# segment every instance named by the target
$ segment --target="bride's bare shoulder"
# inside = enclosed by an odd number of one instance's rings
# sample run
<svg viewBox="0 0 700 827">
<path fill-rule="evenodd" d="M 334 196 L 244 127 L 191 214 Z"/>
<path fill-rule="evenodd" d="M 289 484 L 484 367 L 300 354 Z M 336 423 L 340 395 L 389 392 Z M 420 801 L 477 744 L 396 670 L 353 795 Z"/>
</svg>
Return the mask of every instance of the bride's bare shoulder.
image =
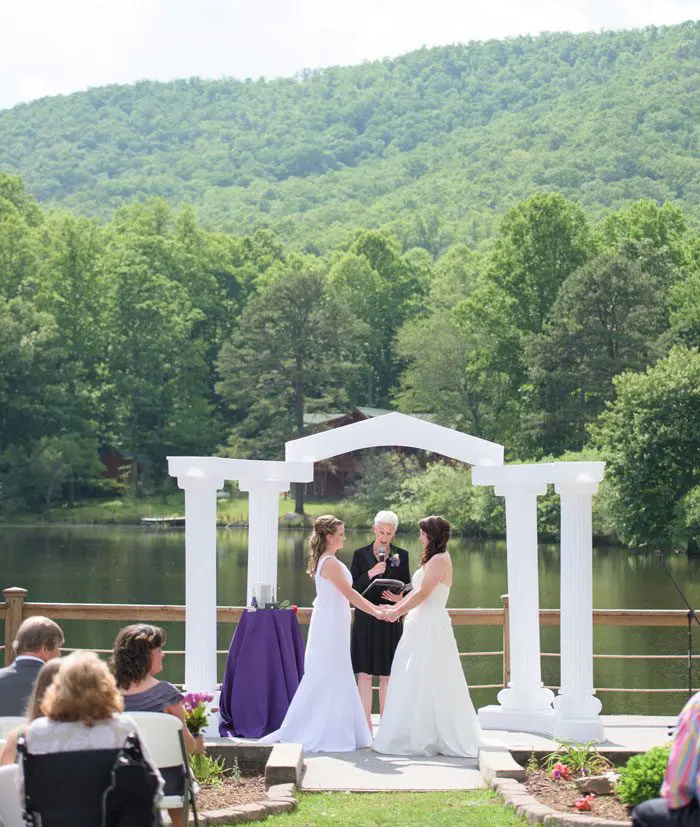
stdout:
<svg viewBox="0 0 700 827">
<path fill-rule="evenodd" d="M 333 574 L 338 572 L 342 569 L 342 565 L 338 559 L 333 555 L 328 555 L 318 562 L 320 567 L 321 567 L 320 576 L 325 579 L 329 579 Z"/>
<path fill-rule="evenodd" d="M 448 555 L 444 553 L 439 553 L 430 558 L 425 565 L 426 569 L 429 569 L 439 571 L 445 571 L 452 565 Z"/>
</svg>

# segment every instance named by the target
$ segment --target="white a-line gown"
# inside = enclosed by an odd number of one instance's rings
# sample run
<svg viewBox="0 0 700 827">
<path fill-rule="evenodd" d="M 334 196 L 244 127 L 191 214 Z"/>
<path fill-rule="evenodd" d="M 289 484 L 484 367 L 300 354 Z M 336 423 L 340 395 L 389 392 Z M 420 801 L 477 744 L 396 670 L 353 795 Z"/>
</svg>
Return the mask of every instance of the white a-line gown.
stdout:
<svg viewBox="0 0 700 827">
<path fill-rule="evenodd" d="M 374 742 L 374 750 L 384 754 L 425 756 L 438 754 L 463 757 L 477 757 L 479 747 L 484 744 L 480 727 L 461 664 L 450 618 L 446 608 L 450 588 L 439 582 L 425 601 L 406 614 L 402 637 L 394 655 L 384 710 Z M 425 571 L 420 567 L 411 579 L 415 589 L 420 585 Z"/>
<path fill-rule="evenodd" d="M 304 674 L 280 728 L 261 739 L 257 743 L 301 743 L 306 752 L 346 752 L 371 746 L 372 740 L 353 673 L 350 651 L 351 615 L 349 602 L 331 582 L 321 576 L 322 567 L 331 555 L 321 555 L 315 576 L 316 592 L 305 651 Z M 351 586 L 352 580 L 349 570 L 341 563 L 344 575 Z"/>
</svg>

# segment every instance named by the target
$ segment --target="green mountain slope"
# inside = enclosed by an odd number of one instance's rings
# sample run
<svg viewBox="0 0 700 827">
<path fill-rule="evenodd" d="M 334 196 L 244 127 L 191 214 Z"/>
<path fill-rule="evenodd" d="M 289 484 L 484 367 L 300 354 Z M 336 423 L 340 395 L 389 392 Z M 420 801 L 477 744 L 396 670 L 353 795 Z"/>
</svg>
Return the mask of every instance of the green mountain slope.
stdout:
<svg viewBox="0 0 700 827">
<path fill-rule="evenodd" d="M 688 215 L 700 221 L 700 22 L 680 26 L 584 35 L 557 34 L 421 50 L 396 59 L 310 73 L 301 78 L 269 81 L 193 80 L 103 87 L 65 97 L 48 98 L 0 112 L 0 170 L 21 175 L 38 199 L 106 218 L 122 203 L 157 195 L 174 202 L 192 202 L 207 225 L 244 232 L 268 225 L 301 246 L 323 250 L 343 242 L 354 227 L 391 225 L 407 246 L 419 244 L 437 253 L 455 240 L 477 244 L 490 235 L 501 212 L 536 189 L 559 190 L 594 214 L 640 197 L 679 201 Z"/>
</svg>

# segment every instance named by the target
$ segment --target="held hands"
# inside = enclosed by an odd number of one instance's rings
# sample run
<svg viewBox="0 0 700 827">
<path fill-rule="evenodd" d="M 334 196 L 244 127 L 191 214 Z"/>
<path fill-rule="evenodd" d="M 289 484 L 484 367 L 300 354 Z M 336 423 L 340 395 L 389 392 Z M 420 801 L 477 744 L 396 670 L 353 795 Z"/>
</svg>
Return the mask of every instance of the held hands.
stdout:
<svg viewBox="0 0 700 827">
<path fill-rule="evenodd" d="M 385 610 L 385 620 L 392 623 L 397 621 L 400 619 L 401 615 L 397 607 L 393 607 L 395 608 L 390 608 Z"/>
<path fill-rule="evenodd" d="M 400 614 L 397 608 L 377 607 L 377 611 L 375 614 L 376 617 L 382 620 L 389 622 L 396 622 L 400 618 Z"/>
<path fill-rule="evenodd" d="M 370 579 L 372 579 L 376 577 L 384 574 L 386 570 L 386 562 L 382 561 L 375 564 L 368 572 Z"/>
</svg>

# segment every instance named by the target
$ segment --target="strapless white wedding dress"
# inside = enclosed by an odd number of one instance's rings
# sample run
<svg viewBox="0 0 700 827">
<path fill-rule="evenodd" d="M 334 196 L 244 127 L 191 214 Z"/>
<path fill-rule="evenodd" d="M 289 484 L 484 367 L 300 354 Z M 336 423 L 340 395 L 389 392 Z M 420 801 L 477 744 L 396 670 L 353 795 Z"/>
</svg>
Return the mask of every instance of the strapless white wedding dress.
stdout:
<svg viewBox="0 0 700 827">
<path fill-rule="evenodd" d="M 349 602 L 331 582 L 321 576 L 322 568 L 330 555 L 321 555 L 315 576 L 316 592 L 305 651 L 304 674 L 280 728 L 256 742 L 263 744 L 282 742 L 302 743 L 305 752 L 346 752 L 371 746 L 372 741 L 353 672 L 350 653 L 351 613 Z M 344 575 L 351 586 L 352 580 L 349 570 L 341 563 Z"/>
<path fill-rule="evenodd" d="M 439 754 L 462 757 L 477 757 L 479 748 L 485 744 L 461 664 L 450 618 L 446 608 L 450 588 L 440 582 L 423 603 L 408 612 L 405 618 L 403 634 L 394 656 L 384 710 L 374 742 L 374 749 L 383 754 L 427 756 Z M 424 573 L 420 567 L 411 579 L 415 589 L 420 585 Z"/>
</svg>

